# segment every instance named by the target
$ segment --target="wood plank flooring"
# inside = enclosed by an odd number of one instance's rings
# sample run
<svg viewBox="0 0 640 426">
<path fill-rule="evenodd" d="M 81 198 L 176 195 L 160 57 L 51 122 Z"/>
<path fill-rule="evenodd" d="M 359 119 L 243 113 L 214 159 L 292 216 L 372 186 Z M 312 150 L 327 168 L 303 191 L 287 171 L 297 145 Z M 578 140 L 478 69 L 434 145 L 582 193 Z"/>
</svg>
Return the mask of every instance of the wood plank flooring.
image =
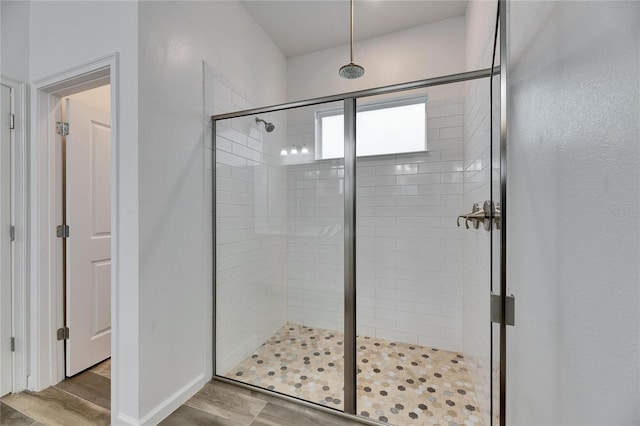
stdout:
<svg viewBox="0 0 640 426">
<path fill-rule="evenodd" d="M 351 426 L 359 424 L 330 414 L 300 406 L 268 395 L 219 382 L 212 381 L 161 423 L 164 426 L 210 425 L 221 426 Z M 40 392 L 24 392 L 4 397 L 0 401 L 0 426 L 102 426 L 110 424 L 110 359 L 88 370 Z"/>
<path fill-rule="evenodd" d="M 0 424 L 4 426 L 40 425 L 63 426 L 95 426 L 110 425 L 110 359 L 82 373 L 61 382 L 40 392 L 24 392 L 3 397 L 1 401 Z"/>
<path fill-rule="evenodd" d="M 56 388 L 93 403 L 107 410 L 110 410 L 111 395 L 110 392 L 110 379 L 90 371 L 88 371 L 67 379 L 56 385 Z"/>
<path fill-rule="evenodd" d="M 4 402 L 0 401 L 0 425 L 21 426 L 30 426 L 41 425 L 38 422 L 14 409 L 10 406 L 5 404 Z"/>
<path fill-rule="evenodd" d="M 351 426 L 360 424 L 327 413 L 297 405 L 281 399 L 246 389 L 215 381 L 211 381 L 199 392 L 160 424 L 164 426 L 201 425 L 242 426 Z"/>
</svg>

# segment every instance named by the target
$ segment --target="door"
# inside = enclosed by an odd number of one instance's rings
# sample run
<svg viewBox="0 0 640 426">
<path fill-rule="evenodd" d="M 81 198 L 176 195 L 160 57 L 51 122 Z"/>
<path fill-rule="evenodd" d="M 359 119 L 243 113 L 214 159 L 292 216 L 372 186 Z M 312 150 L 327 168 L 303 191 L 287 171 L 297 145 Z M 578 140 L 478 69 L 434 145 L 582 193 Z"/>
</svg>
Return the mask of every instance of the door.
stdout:
<svg viewBox="0 0 640 426">
<path fill-rule="evenodd" d="M 66 220 L 70 230 L 66 245 L 66 322 L 70 335 L 66 343 L 66 376 L 72 376 L 83 370 L 110 357 L 111 322 L 110 311 L 111 254 L 110 181 L 111 134 L 110 113 L 67 98 L 66 108 L 70 131 L 66 139 Z"/>
<path fill-rule="evenodd" d="M 11 131 L 10 127 L 11 101 L 11 89 L 0 84 L 1 91 L 0 96 L 0 111 L 1 123 L 0 146 L 0 191 L 1 195 L 0 214 L 0 338 L 0 396 L 12 392 L 12 356 L 11 347 L 12 325 L 12 273 L 11 269 L 12 259 L 10 231 L 11 221 Z"/>
</svg>

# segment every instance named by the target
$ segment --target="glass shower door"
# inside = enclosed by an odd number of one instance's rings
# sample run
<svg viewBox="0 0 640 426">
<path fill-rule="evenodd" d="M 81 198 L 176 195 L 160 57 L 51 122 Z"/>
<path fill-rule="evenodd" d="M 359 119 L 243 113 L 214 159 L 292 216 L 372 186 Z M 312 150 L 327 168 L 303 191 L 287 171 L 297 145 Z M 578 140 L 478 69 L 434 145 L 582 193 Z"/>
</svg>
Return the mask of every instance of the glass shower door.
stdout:
<svg viewBox="0 0 640 426">
<path fill-rule="evenodd" d="M 344 139 L 342 102 L 338 102 L 216 121 L 216 357 L 216 372 L 219 376 L 339 410 L 344 407 L 344 303 L 344 161 L 342 154 Z M 321 131 L 316 131 L 318 116 L 324 120 Z"/>
<path fill-rule="evenodd" d="M 497 84 L 491 101 L 490 81 L 484 69 L 445 83 L 426 84 L 419 89 L 374 90 L 357 99 L 332 97 L 305 103 L 217 116 L 214 120 L 215 136 L 214 258 L 215 262 L 215 378 L 244 384 L 392 425 L 467 424 L 487 425 L 505 421 L 500 416 L 504 325 L 491 324 L 491 308 L 501 284 L 504 229 L 500 216 L 502 152 L 499 135 Z"/>
<path fill-rule="evenodd" d="M 357 415 L 398 426 L 442 424 L 490 424 L 491 407 L 492 339 L 497 339 L 490 322 L 491 264 L 491 231 L 484 228 L 484 220 L 457 218 L 491 199 L 491 157 L 489 79 L 484 79 L 363 99 L 358 101 L 356 182 L 357 186 L 357 359 L 359 373 L 357 377 Z"/>
</svg>

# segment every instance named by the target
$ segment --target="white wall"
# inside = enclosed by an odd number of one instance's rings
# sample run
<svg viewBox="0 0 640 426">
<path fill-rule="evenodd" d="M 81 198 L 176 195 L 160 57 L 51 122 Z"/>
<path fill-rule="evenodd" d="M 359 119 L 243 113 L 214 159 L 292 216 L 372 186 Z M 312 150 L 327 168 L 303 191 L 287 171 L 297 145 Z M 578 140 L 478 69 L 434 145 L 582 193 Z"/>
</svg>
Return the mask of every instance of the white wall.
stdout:
<svg viewBox="0 0 640 426">
<path fill-rule="evenodd" d="M 211 375 L 211 328 L 212 284 L 211 230 L 203 224 L 211 219 L 204 212 L 210 201 L 210 187 L 205 192 L 205 161 L 211 158 L 209 120 L 205 115 L 204 98 L 203 60 L 234 81 L 246 93 L 263 103 L 284 102 L 286 67 L 284 57 L 238 2 L 141 2 L 139 6 L 140 75 L 140 293 L 139 297 L 140 337 L 140 416 L 169 408 L 189 397 Z M 246 101 L 242 102 L 237 94 L 238 106 L 247 107 Z"/>
<path fill-rule="evenodd" d="M 112 399 L 113 419 L 122 416 L 137 418 L 139 412 L 138 401 L 139 390 L 137 373 L 139 364 L 138 313 L 138 93 L 137 2 L 32 2 L 30 6 L 29 46 L 30 83 L 115 52 L 119 54 L 118 117 L 120 149 L 116 154 L 119 164 L 117 180 L 119 195 L 115 201 L 119 219 L 116 251 L 118 261 L 116 273 L 119 285 L 112 300 L 118 311 L 119 324 L 114 324 L 116 331 L 116 344 L 112 347 L 114 363 L 112 394 L 118 398 Z M 48 271 L 45 258 L 39 258 L 38 252 L 31 252 L 32 271 L 31 278 L 31 300 L 48 300 Z M 51 384 L 41 374 L 48 371 L 47 353 L 38 353 L 36 349 L 44 350 L 44 342 L 38 342 L 32 349 L 32 360 L 30 368 L 35 388 L 40 389 Z M 30 207 L 34 211 L 47 200 L 46 189 L 34 180 L 30 189 L 33 196 Z M 34 237 L 50 235 L 46 229 L 35 226 L 31 228 Z M 32 150 L 31 168 L 38 170 L 40 160 Z M 31 333 L 38 326 L 38 322 L 31 322 Z M 74 22 L 61 28 L 60 22 Z M 42 198 L 36 198 L 38 190 L 42 191 Z M 48 316 L 40 315 L 40 321 Z"/>
<path fill-rule="evenodd" d="M 640 192 L 640 3 L 634 2 L 511 2 L 509 37 L 510 46 L 509 187 L 509 234 L 508 269 L 510 290 L 516 297 L 516 327 L 509 330 L 508 399 L 509 425 L 640 424 L 639 280 Z"/>
<path fill-rule="evenodd" d="M 410 81 L 456 73 L 465 71 L 464 47 L 465 39 L 465 21 L 463 16 L 417 27 L 362 41 L 355 44 L 354 53 L 354 61 L 365 68 L 365 76 L 356 80 L 345 80 L 338 75 L 338 69 L 347 63 L 349 58 L 349 46 L 347 45 L 290 58 L 288 62 L 288 99 L 299 100 Z M 450 91 L 442 92 L 434 91 L 434 96 L 442 97 L 451 95 Z"/>
<path fill-rule="evenodd" d="M 0 74 L 4 77 L 10 78 L 16 81 L 27 82 L 29 78 L 29 14 L 30 2 L 8 1 L 2 1 L 0 4 L 0 63 L 1 67 Z"/>
</svg>

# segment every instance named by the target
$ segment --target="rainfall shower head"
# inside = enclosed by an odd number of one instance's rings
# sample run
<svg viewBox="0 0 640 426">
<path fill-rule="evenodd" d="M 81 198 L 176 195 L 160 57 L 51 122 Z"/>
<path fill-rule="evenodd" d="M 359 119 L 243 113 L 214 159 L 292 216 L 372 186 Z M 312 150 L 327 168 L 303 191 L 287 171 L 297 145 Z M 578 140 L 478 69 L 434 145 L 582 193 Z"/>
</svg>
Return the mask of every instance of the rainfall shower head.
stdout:
<svg viewBox="0 0 640 426">
<path fill-rule="evenodd" d="M 339 75 L 346 79 L 356 79 L 361 77 L 366 73 L 363 67 L 359 65 L 354 63 L 353 59 L 354 55 L 353 53 L 354 49 L 354 28 L 353 30 L 354 22 L 354 0 L 350 0 L 350 63 L 341 67 L 339 70 Z"/>
<path fill-rule="evenodd" d="M 339 70 L 339 75 L 344 78 L 349 79 L 355 79 L 363 76 L 365 72 L 363 67 L 352 62 L 348 64 L 343 66 Z"/>
<path fill-rule="evenodd" d="M 275 125 L 272 123 L 266 121 L 257 117 L 255 119 L 256 124 L 260 123 L 261 122 L 264 124 L 265 128 L 265 129 L 268 133 L 272 132 L 275 128 Z"/>
</svg>

